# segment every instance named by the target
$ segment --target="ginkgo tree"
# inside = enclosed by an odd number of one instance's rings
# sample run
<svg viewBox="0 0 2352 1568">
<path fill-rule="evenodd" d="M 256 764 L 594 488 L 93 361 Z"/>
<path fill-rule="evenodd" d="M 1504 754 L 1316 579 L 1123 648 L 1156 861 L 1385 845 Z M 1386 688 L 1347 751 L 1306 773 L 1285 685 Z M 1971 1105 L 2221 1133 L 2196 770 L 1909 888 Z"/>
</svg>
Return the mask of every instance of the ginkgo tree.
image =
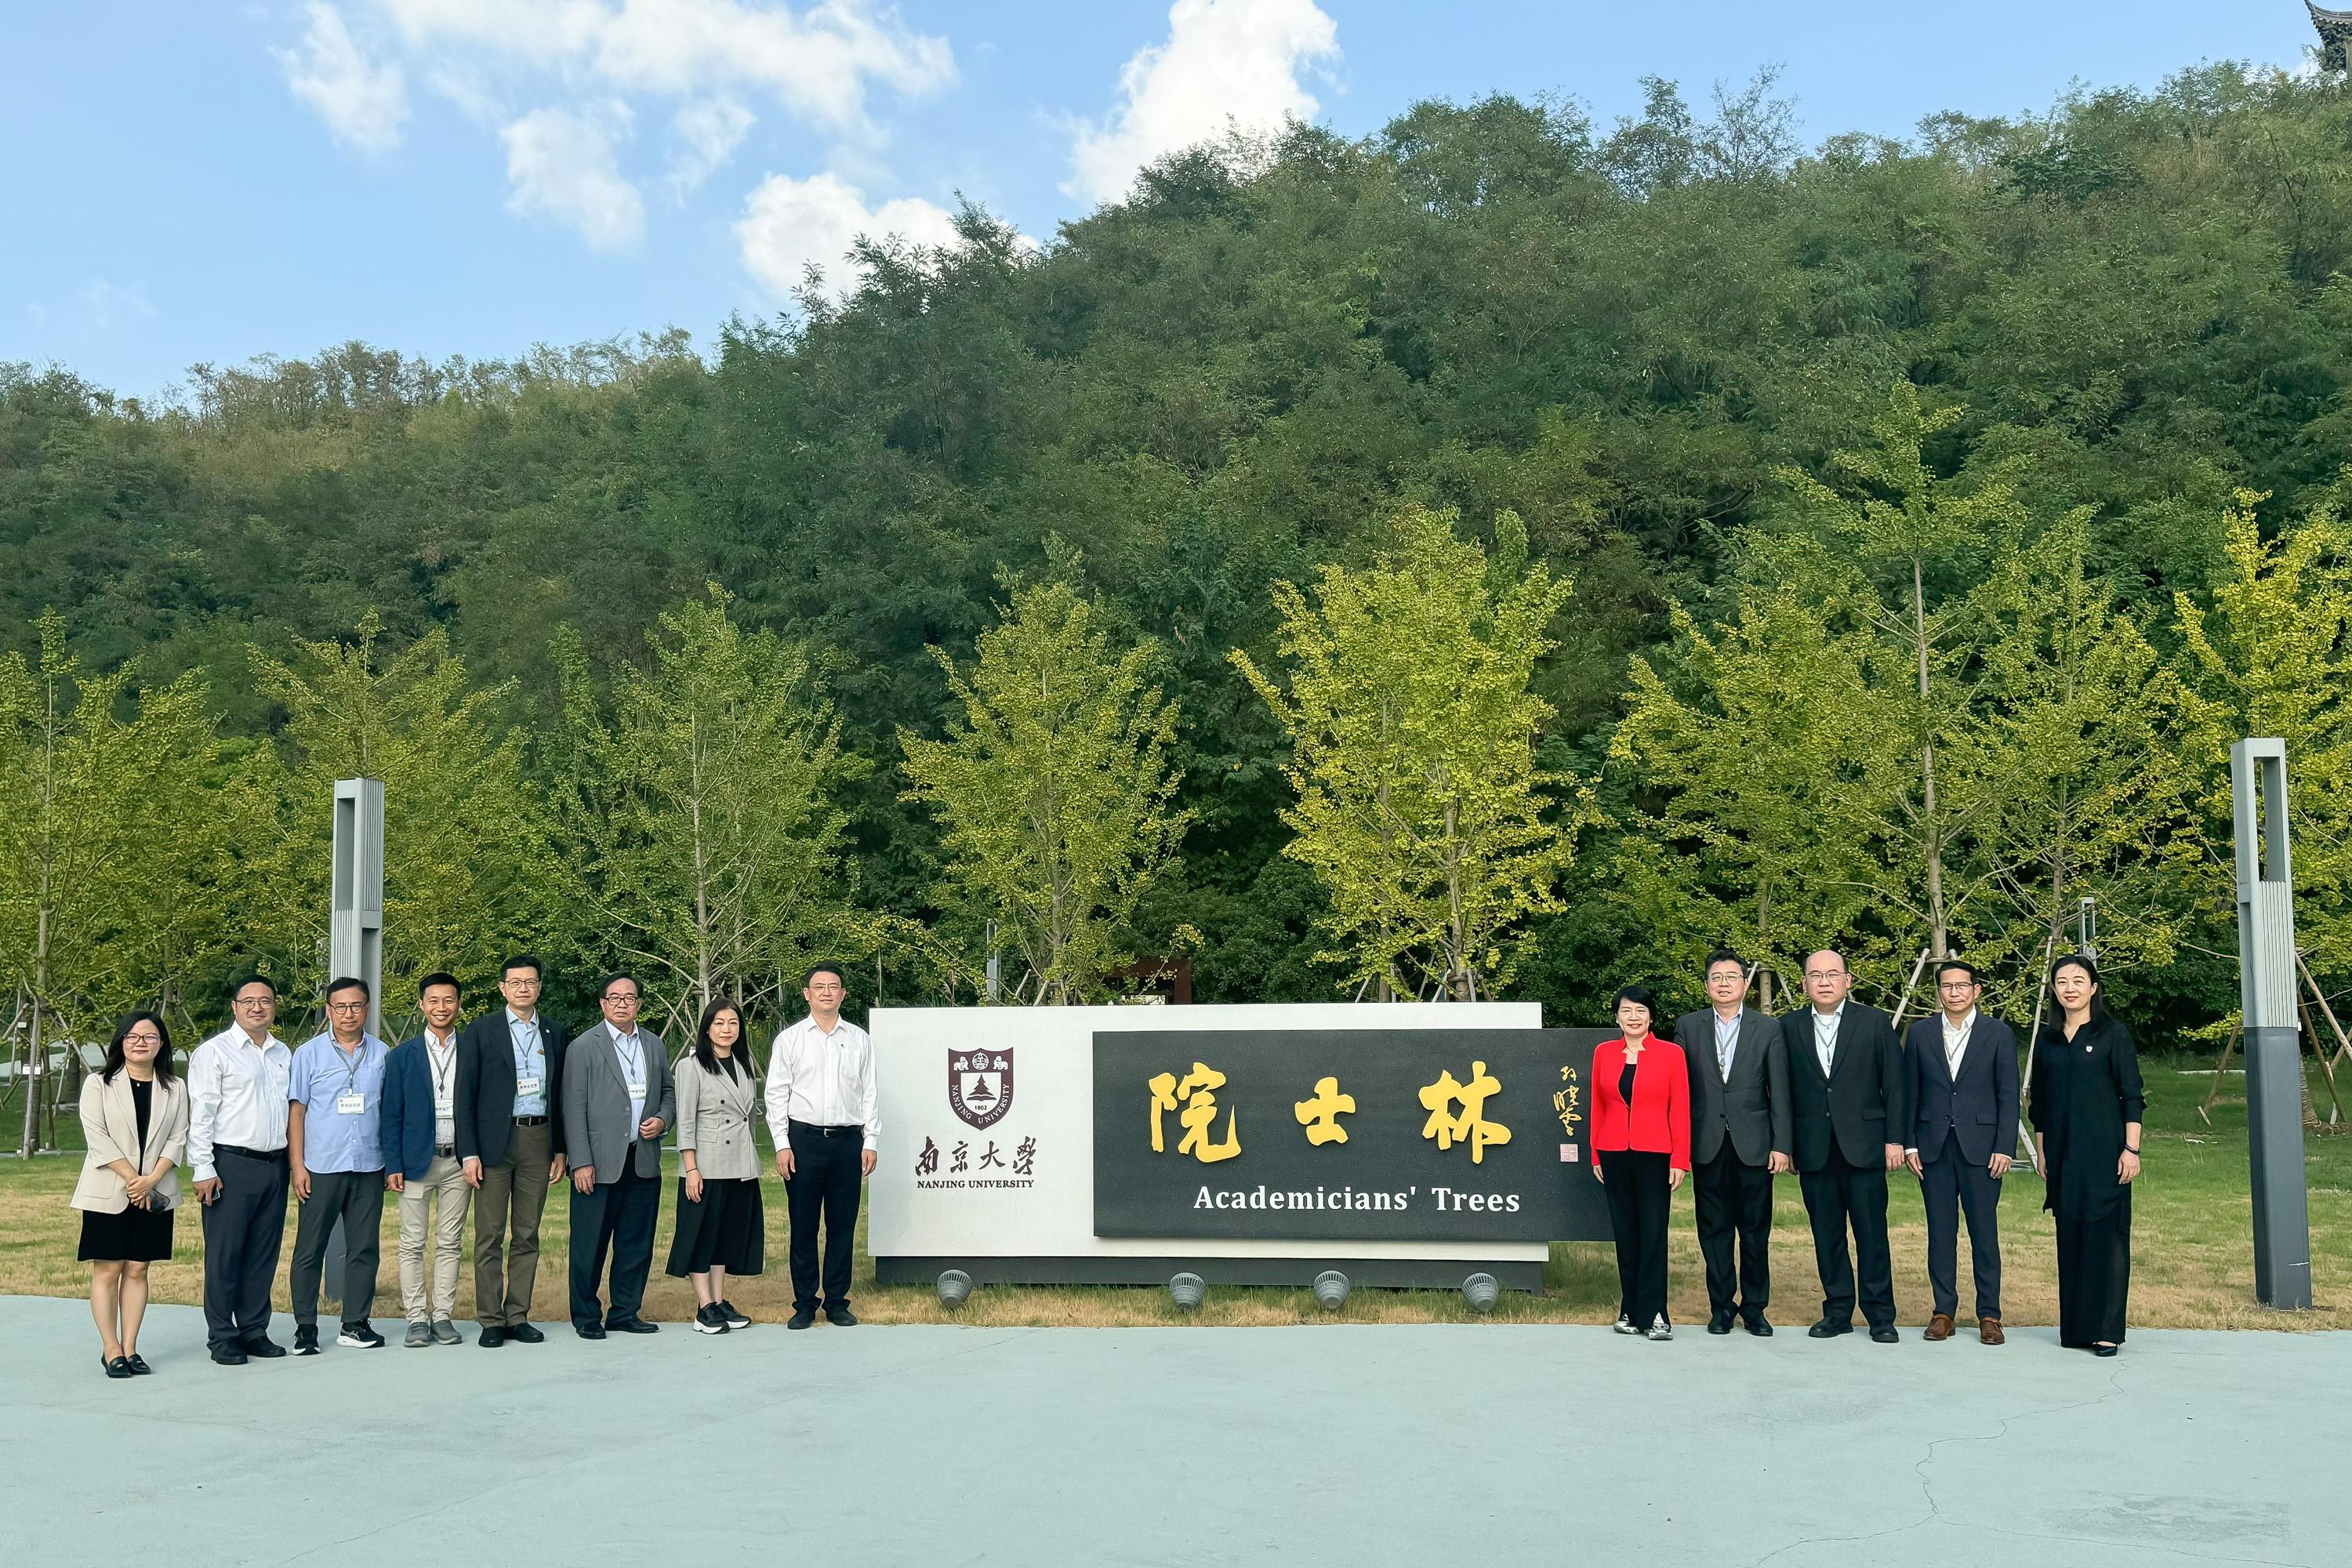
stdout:
<svg viewBox="0 0 2352 1568">
<path fill-rule="evenodd" d="M 1555 711 L 1530 686 L 1538 663 L 1556 644 L 1549 628 L 1572 592 L 1572 583 L 1528 560 L 1525 527 L 1513 512 L 1499 514 L 1494 554 L 1456 534 L 1454 514 L 1413 508 L 1396 517 L 1390 542 L 1367 566 L 1326 565 L 1309 592 L 1278 582 L 1275 673 L 1237 649 L 1231 658 L 1282 725 L 1293 749 L 1285 771 L 1297 796 L 1282 816 L 1296 835 L 1283 851 L 1314 871 L 1329 899 L 1319 926 L 1332 944 L 1320 957 L 1342 964 L 1356 993 L 1478 999 L 1503 987 L 1528 950 L 1527 921 L 1559 908 L 1559 884 L 1588 801 L 1570 779 L 1540 764 L 1538 747 Z"/>
<path fill-rule="evenodd" d="M 220 750 L 202 679 L 192 673 L 161 688 L 138 687 L 135 663 L 104 672 L 89 669 L 68 649 L 63 619 L 52 613 L 40 620 L 38 658 L 0 655 L 0 1001 L 25 1033 L 17 1079 L 24 1100 L 20 1152 L 30 1154 L 44 1140 L 45 1074 L 52 1044 L 100 1037 L 117 1015 L 135 1005 L 161 1007 L 191 954 L 188 932 L 218 929 L 223 912 L 209 898 L 226 835 L 223 797 L 207 786 Z"/>
<path fill-rule="evenodd" d="M 1099 610 L 1076 585 L 1076 555 L 1063 551 L 1051 577 L 1025 584 L 1009 580 L 998 624 L 979 636 L 974 663 L 961 668 L 944 650 L 933 649 L 955 704 L 943 739 L 899 731 L 908 800 L 922 803 L 937 824 L 945 858 L 942 900 L 969 917 L 992 921 L 1026 965 L 1012 988 L 1016 998 L 1037 1004 L 1077 1003 L 1103 995 L 1109 973 L 1129 962 L 1130 921 L 1143 894 L 1171 865 L 1192 817 L 1171 804 L 1181 775 L 1172 760 L 1179 714 L 1151 677 L 1160 651 L 1149 637 L 1120 645 Z"/>
</svg>

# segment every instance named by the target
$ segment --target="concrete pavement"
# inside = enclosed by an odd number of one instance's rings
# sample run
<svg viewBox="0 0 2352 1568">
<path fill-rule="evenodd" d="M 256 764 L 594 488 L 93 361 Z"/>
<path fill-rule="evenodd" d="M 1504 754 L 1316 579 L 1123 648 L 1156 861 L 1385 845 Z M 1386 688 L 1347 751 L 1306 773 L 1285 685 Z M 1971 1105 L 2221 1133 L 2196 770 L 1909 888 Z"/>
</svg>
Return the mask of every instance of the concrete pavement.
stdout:
<svg viewBox="0 0 2352 1568">
<path fill-rule="evenodd" d="M 2017 1331 L 2007 1347 L 1836 1340 L 1711 1338 L 1689 1327 L 1662 1346 L 1587 1327 L 1456 1326 L 1111 1330 L 782 1329 L 708 1339 L 669 1323 L 659 1335 L 586 1343 L 551 1323 L 546 1345 L 408 1350 L 394 1346 L 219 1369 L 205 1359 L 196 1311 L 155 1308 L 142 1343 L 157 1376 L 110 1383 L 80 1302 L 1 1298 L 0 1514 L 16 1563 L 575 1563 L 643 1559 L 882 1564 L 1469 1563 L 2139 1565 L 2196 1561 L 2336 1565 L 2351 1557 L 2352 1335 L 2138 1331 L 2114 1361 L 2058 1350 L 2051 1331 Z"/>
</svg>

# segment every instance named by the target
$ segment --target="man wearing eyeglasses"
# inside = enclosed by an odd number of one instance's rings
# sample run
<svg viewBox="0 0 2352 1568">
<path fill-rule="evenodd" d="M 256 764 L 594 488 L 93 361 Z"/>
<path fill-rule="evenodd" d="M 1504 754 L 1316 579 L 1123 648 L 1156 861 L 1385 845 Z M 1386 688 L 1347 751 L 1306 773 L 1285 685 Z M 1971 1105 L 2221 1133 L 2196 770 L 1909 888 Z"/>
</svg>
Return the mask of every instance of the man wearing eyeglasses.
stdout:
<svg viewBox="0 0 2352 1568">
<path fill-rule="evenodd" d="M 271 1287 L 282 1246 L 288 1173 L 289 1050 L 271 1032 L 278 1000 L 272 982 L 249 974 L 231 986 L 233 1026 L 197 1046 L 189 1063 L 190 1123 L 186 1153 L 202 1211 L 205 1247 L 204 1301 L 210 1356 L 220 1365 L 243 1365 L 252 1357 L 282 1358 L 286 1348 L 267 1338 Z"/>
<path fill-rule="evenodd" d="M 463 1180 L 475 1190 L 475 1293 L 480 1347 L 542 1343 L 545 1336 L 530 1320 L 540 1253 L 540 1232 L 548 1193 L 567 1173 L 561 1091 L 568 1038 L 562 1025 L 540 1009 L 543 968 L 537 957 L 526 953 L 509 958 L 502 967 L 499 989 L 506 1005 L 469 1024 L 459 1035 L 456 1131 Z"/>
<path fill-rule="evenodd" d="M 666 1047 L 659 1035 L 640 1027 L 641 985 L 627 973 L 608 976 L 599 994 L 604 1022 L 574 1040 L 566 1054 L 562 1096 L 565 1144 L 572 1164 L 570 1251 L 571 1317 L 580 1338 L 604 1340 L 610 1331 L 653 1334 L 658 1328 L 640 1316 L 658 1217 L 662 1134 L 675 1116 L 675 1092 Z M 598 1302 L 609 1253 L 609 1308 Z"/>
<path fill-rule="evenodd" d="M 1921 1183 L 1927 1230 L 1927 1263 L 1934 1310 L 1923 1338 L 1937 1342 L 1953 1337 L 1957 1308 L 1957 1246 L 1959 1216 L 1966 1215 L 1971 1248 L 1976 1311 L 1981 1343 L 2002 1344 L 1998 1204 L 2020 1125 L 2021 1079 L 2015 1037 L 2010 1026 L 1979 1012 L 1980 982 L 1975 969 L 1964 961 L 1947 959 L 1936 966 L 1939 1015 L 1914 1023 L 1907 1041 L 1914 1121 L 1906 1163 Z"/>
<path fill-rule="evenodd" d="M 368 1322 L 377 1285 L 383 1196 L 387 1185 L 381 1138 L 382 1103 L 388 1047 L 365 1029 L 372 998 L 365 982 L 344 976 L 329 983 L 326 998 L 329 1028 L 295 1051 L 290 1072 L 289 1140 L 292 1189 L 300 1207 L 289 1284 L 297 1324 L 294 1351 L 299 1357 L 319 1354 L 317 1309 L 324 1256 L 337 1219 L 343 1223 L 344 1258 L 339 1346 L 374 1350 L 385 1342 Z"/>
</svg>

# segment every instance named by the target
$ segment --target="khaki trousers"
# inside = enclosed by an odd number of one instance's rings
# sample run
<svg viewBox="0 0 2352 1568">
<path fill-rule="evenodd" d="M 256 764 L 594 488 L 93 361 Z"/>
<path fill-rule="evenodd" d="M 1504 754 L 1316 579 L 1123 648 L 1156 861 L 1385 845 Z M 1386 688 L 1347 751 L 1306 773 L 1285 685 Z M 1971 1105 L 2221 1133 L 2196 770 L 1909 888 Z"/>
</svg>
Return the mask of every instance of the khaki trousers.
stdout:
<svg viewBox="0 0 2352 1568">
<path fill-rule="evenodd" d="M 478 1321 L 485 1327 L 509 1327 L 528 1322 L 539 1258 L 541 1222 L 549 1190 L 548 1172 L 551 1155 L 551 1125 L 513 1126 L 507 1159 L 498 1166 L 485 1168 L 476 1201 L 475 1264 Z"/>
<path fill-rule="evenodd" d="M 452 1317 L 467 1215 L 472 1195 L 455 1156 L 435 1157 L 424 1176 L 406 1181 L 398 1198 L 398 1269 L 404 1315 L 410 1323 L 446 1321 Z M 426 1264 L 428 1243 L 431 1250 L 430 1291 Z"/>
</svg>

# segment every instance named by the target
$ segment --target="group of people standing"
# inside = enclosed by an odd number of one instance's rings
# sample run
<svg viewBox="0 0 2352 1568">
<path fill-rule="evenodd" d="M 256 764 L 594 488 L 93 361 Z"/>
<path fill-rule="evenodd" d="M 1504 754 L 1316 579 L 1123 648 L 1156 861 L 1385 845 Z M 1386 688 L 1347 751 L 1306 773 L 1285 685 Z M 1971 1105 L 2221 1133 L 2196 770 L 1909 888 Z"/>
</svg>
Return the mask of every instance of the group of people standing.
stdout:
<svg viewBox="0 0 2352 1568">
<path fill-rule="evenodd" d="M 879 1133 L 870 1038 L 841 1016 L 846 983 L 837 964 L 815 965 L 802 990 L 809 1014 L 775 1036 L 763 1093 L 743 1009 L 723 998 L 704 1009 L 693 1045 L 673 1060 L 661 1036 L 639 1026 L 642 987 L 626 973 L 608 976 L 599 990 L 600 1023 L 575 1037 L 539 1009 L 543 966 L 527 954 L 502 966 L 500 1005 L 460 1026 L 461 984 L 445 972 L 419 982 L 420 1034 L 390 1047 L 368 1032 L 369 986 L 351 977 L 327 986 L 325 1031 L 294 1049 L 274 1037 L 278 994 L 268 978 L 248 975 L 231 988 L 232 1026 L 191 1052 L 184 1080 L 173 1072 L 168 1028 L 148 1011 L 125 1019 L 81 1099 L 88 1156 L 75 1194 L 106 1376 L 132 1377 L 152 1370 L 137 1349 L 152 1262 L 170 1258 L 184 1163 L 203 1213 L 206 1335 L 212 1360 L 226 1366 L 289 1353 L 268 1334 L 289 1191 L 299 1206 L 289 1279 L 298 1356 L 320 1351 L 318 1309 L 332 1235 L 343 1236 L 337 1345 L 372 1350 L 387 1342 L 373 1327 L 385 1194 L 396 1197 L 398 1277 L 409 1348 L 463 1342 L 453 1321 L 466 1219 L 472 1209 L 477 1344 L 542 1342 L 531 1317 L 547 1194 L 570 1180 L 570 1321 L 582 1339 L 658 1331 L 641 1313 L 658 1221 L 663 1141 L 674 1127 L 681 1170 L 668 1272 L 694 1284 L 697 1331 L 717 1335 L 753 1325 L 726 1297 L 728 1279 L 763 1271 L 765 1226 L 755 1122 L 767 1120 L 787 1193 L 794 1304 L 787 1328 L 856 1324 L 849 1304 L 851 1249 L 863 1176 L 872 1172 Z"/>
<path fill-rule="evenodd" d="M 1737 952 L 1711 953 L 1704 975 L 1709 1006 L 1679 1018 L 1670 1040 L 1656 1034 L 1657 1001 L 1646 988 L 1628 985 L 1615 998 L 1618 1037 L 1595 1047 L 1591 1080 L 1592 1173 L 1607 1192 L 1622 1287 L 1618 1331 L 1668 1339 L 1666 1241 L 1670 1194 L 1690 1176 L 1710 1308 L 1708 1332 L 1769 1335 L 1769 1238 L 1775 1176 L 1796 1172 L 1811 1229 L 1824 1305 L 1808 1334 L 1823 1339 L 1851 1332 L 1857 1303 L 1874 1342 L 1898 1342 L 1887 1219 L 1888 1174 L 1907 1168 L 1922 1187 L 1932 1310 L 1923 1338 L 1940 1342 L 1957 1331 L 1957 1237 L 1963 1219 L 1969 1236 L 1977 1327 L 1982 1343 L 2003 1343 L 1998 1206 L 2020 1127 L 2021 1076 L 2015 1032 L 1979 1009 L 1982 981 L 1971 964 L 1954 959 L 1936 965 L 1937 1014 L 1916 1021 L 1901 1039 L 1886 1014 L 1850 999 L 1853 979 L 1843 954 L 1824 949 L 1805 959 L 1806 1006 L 1778 1018 L 1745 1005 L 1752 973 Z M 2105 1010 L 2095 962 L 2073 954 L 2054 964 L 2045 1022 L 2032 1055 L 2030 1113 L 2045 1203 L 2055 1218 L 2061 1344 L 2112 1357 L 2125 1339 L 2132 1184 L 2139 1173 L 2145 1096 L 2130 1032 Z"/>
</svg>

